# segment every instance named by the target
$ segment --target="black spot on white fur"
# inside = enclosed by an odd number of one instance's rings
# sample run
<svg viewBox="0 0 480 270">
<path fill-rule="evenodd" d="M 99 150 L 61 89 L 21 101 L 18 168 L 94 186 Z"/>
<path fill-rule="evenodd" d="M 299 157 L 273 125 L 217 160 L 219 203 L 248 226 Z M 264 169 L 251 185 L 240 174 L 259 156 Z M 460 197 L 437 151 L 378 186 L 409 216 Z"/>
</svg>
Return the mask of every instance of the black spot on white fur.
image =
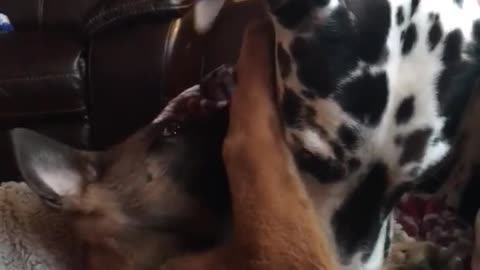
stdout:
<svg viewBox="0 0 480 270">
<path fill-rule="evenodd" d="M 453 64 L 459 62 L 461 59 L 461 53 L 463 42 L 463 36 L 461 31 L 457 29 L 451 32 L 447 35 L 445 41 L 445 45 L 442 60 L 443 61 L 445 65 Z"/>
<path fill-rule="evenodd" d="M 410 162 L 418 161 L 422 159 L 425 153 L 428 141 L 432 133 L 432 128 L 425 128 L 414 131 L 410 134 L 405 137 L 403 147 L 404 147 L 402 153 L 400 157 L 399 164 L 404 165 Z"/>
<path fill-rule="evenodd" d="M 271 2 L 275 1 L 269 0 L 270 4 L 273 9 L 271 11 L 276 17 L 279 23 L 286 28 L 290 29 L 294 28 L 300 24 L 303 19 L 310 13 L 312 6 L 310 1 L 304 0 L 288 0 L 283 3 L 279 6 Z"/>
<path fill-rule="evenodd" d="M 463 2 L 465 1 L 461 0 L 454 0 L 454 1 L 458 6 L 462 7 L 463 6 Z"/>
<path fill-rule="evenodd" d="M 346 125 L 347 124 L 343 124 L 338 128 L 337 133 L 337 135 L 340 140 L 340 141 L 347 149 L 352 150 L 355 148 L 358 142 L 358 136 L 356 132 L 353 128 Z"/>
<path fill-rule="evenodd" d="M 440 106 L 440 112 L 442 116 L 446 117 L 446 121 L 442 131 L 443 138 L 449 140 L 453 140 L 456 135 L 466 108 L 474 90 L 478 89 L 475 84 L 477 79 L 480 74 L 478 70 L 478 63 L 469 63 L 466 61 L 462 61 L 448 66 L 440 75 L 438 86 L 438 94 Z M 464 75 L 470 73 L 470 78 Z"/>
<path fill-rule="evenodd" d="M 278 64 L 280 72 L 280 74 L 282 78 L 286 78 L 291 72 L 291 61 L 290 57 L 286 51 L 281 44 L 277 44 L 277 54 Z"/>
<path fill-rule="evenodd" d="M 336 93 L 334 97 L 345 111 L 363 123 L 370 125 L 376 125 L 378 124 L 385 109 L 388 100 L 387 77 L 386 73 L 382 72 L 383 73 L 375 74 L 365 73 L 345 84 L 341 90 Z M 365 102 L 367 100 L 370 102 Z"/>
<path fill-rule="evenodd" d="M 473 27 L 473 36 L 476 42 L 480 42 L 480 19 L 478 19 L 474 22 Z"/>
<path fill-rule="evenodd" d="M 283 97 L 282 110 L 284 120 L 286 125 L 290 127 L 299 127 L 302 121 L 301 117 L 302 107 L 303 102 L 299 96 L 291 89 L 285 88 L 285 92 Z"/>
<path fill-rule="evenodd" d="M 396 16 L 396 22 L 398 26 L 402 25 L 405 20 L 404 8 L 401 6 L 400 5 L 397 9 Z"/>
<path fill-rule="evenodd" d="M 342 163 L 334 159 L 330 158 L 323 157 L 308 150 L 303 147 L 293 152 L 294 158 L 298 167 L 304 172 L 308 173 L 314 177 L 318 181 L 322 183 L 330 183 L 338 181 L 345 177 L 346 172 L 345 168 Z"/>
<path fill-rule="evenodd" d="M 454 80 L 459 74 L 464 73 L 468 66 L 467 64 L 462 62 L 461 58 L 461 54 L 463 43 L 463 36 L 460 30 L 457 29 L 448 33 L 444 40 L 444 48 L 441 60 L 445 66 L 444 70 L 440 74 L 437 84 L 438 89 L 437 93 L 439 102 L 442 107 L 443 114 L 448 113 L 447 105 L 453 91 L 460 93 Z M 457 110 L 458 106 L 463 106 L 460 104 L 451 104 L 454 106 L 453 110 Z"/>
<path fill-rule="evenodd" d="M 413 17 L 418 9 L 418 8 L 420 1 L 421 0 L 411 0 L 411 10 L 410 17 Z"/>
<path fill-rule="evenodd" d="M 438 14 L 434 16 L 434 20 L 428 34 L 429 46 L 430 51 L 433 51 L 439 43 L 441 41 L 443 34 L 442 26 L 439 19 L 439 15 Z"/>
<path fill-rule="evenodd" d="M 360 59 L 368 63 L 376 63 L 381 61 L 386 52 L 388 56 L 388 50 L 385 50 L 385 45 L 390 27 L 391 19 L 391 9 L 389 1 L 379 0 L 363 0 L 361 1 L 352 1 L 348 6 L 349 10 L 353 13 L 355 17 L 356 43 L 354 47 L 356 50 Z M 375 16 L 371 16 L 371 14 L 375 14 Z"/>
<path fill-rule="evenodd" d="M 348 72 L 355 68 L 358 60 L 352 47 L 354 40 L 355 32 L 351 23 L 348 12 L 345 8 L 338 8 L 333 11 L 320 28 L 315 28 L 311 38 L 300 37 L 296 37 L 292 42 L 290 50 L 292 58 L 297 63 L 297 75 L 300 82 L 304 84 L 307 88 L 315 92 L 318 97 L 328 97 L 335 89 L 336 83 Z"/>
<path fill-rule="evenodd" d="M 368 251 L 371 251 L 381 228 L 384 219 L 383 206 L 384 197 L 387 187 L 387 168 L 385 164 L 378 162 L 370 166 L 369 170 L 362 181 L 356 188 L 347 198 L 333 216 L 332 223 L 336 240 L 343 249 L 341 253 L 343 259 L 348 258 L 360 249 Z"/>
<path fill-rule="evenodd" d="M 413 48 L 418 39 L 418 35 L 416 27 L 414 23 L 413 23 L 408 26 L 408 27 L 403 38 L 402 50 L 402 54 L 405 55 L 409 54 Z"/>
<path fill-rule="evenodd" d="M 348 167 L 349 173 L 352 173 L 356 171 L 361 165 L 361 161 L 357 158 L 352 158 L 347 161 L 347 165 Z"/>
<path fill-rule="evenodd" d="M 415 100 L 414 96 L 410 96 L 406 98 L 400 103 L 395 116 L 397 124 L 404 124 L 408 122 L 412 117 L 414 113 L 415 107 L 415 103 L 414 105 Z"/>
</svg>

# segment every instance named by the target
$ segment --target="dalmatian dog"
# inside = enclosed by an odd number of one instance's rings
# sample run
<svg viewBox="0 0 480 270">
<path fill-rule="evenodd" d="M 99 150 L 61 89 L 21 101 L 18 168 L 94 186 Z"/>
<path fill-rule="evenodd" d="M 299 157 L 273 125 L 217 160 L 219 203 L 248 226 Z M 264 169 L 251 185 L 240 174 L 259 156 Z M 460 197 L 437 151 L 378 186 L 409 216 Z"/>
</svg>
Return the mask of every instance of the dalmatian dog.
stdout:
<svg viewBox="0 0 480 270">
<path fill-rule="evenodd" d="M 342 269 L 380 269 L 390 248 L 392 209 L 403 194 L 437 173 L 449 158 L 455 145 L 464 135 L 465 111 L 480 74 L 480 8 L 476 0 L 267 0 L 266 4 L 274 26 L 276 39 L 275 48 L 279 107 L 284 121 L 288 143 L 316 209 L 320 222 L 326 223 L 330 239 L 335 246 Z M 224 0 L 202 0 L 195 5 L 196 29 L 202 33 L 209 30 Z"/>
</svg>

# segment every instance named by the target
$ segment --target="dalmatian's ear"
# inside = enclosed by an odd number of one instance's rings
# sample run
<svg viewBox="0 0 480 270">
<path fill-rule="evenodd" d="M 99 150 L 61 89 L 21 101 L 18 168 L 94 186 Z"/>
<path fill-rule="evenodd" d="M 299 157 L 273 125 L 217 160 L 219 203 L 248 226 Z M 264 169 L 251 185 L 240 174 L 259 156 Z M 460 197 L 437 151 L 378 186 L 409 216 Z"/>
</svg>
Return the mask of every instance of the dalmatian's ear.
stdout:
<svg viewBox="0 0 480 270">
<path fill-rule="evenodd" d="M 225 2 L 225 0 L 197 0 L 194 6 L 194 23 L 195 31 L 200 34 L 203 34 L 209 31 L 213 25 L 219 13 Z"/>
</svg>

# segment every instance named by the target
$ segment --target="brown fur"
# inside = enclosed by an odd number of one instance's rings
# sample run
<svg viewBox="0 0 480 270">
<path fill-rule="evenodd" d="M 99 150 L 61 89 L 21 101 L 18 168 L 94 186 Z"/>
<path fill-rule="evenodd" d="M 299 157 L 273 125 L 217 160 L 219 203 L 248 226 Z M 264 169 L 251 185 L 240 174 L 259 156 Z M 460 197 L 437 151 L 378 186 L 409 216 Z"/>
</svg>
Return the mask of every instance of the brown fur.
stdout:
<svg viewBox="0 0 480 270">
<path fill-rule="evenodd" d="M 147 213 L 159 209 L 164 212 L 170 212 L 170 216 L 186 219 L 171 226 L 187 226 L 191 233 L 211 238 L 220 223 L 213 214 L 200 203 L 182 190 L 182 186 L 178 185 L 173 179 L 164 176 L 162 172 L 165 168 L 161 165 L 169 162 L 162 160 L 151 160 L 147 158 L 145 133 L 140 131 L 141 137 L 134 136 L 124 143 L 108 152 L 105 156 L 116 160 L 103 176 L 101 181 L 86 185 L 83 189 L 83 193 L 75 199 L 67 197 L 71 208 L 75 210 L 72 216 L 73 225 L 82 239 L 89 244 L 89 269 L 152 269 L 169 258 L 184 252 L 190 244 L 188 239 L 182 239 L 168 232 L 168 228 L 159 228 L 166 233 L 160 233 L 154 228 L 148 228 L 150 222 L 154 225 L 158 225 Z M 140 181 L 147 178 L 148 170 L 154 179 L 152 182 Z M 126 212 L 134 213 L 137 220 L 133 220 Z M 138 164 L 126 164 L 138 161 Z M 121 152 L 129 153 L 123 156 Z M 118 157 L 127 157 L 119 160 Z"/>
<path fill-rule="evenodd" d="M 123 142 L 104 152 L 87 152 L 74 149 L 28 130 L 18 129 L 11 132 L 17 162 L 26 182 L 45 201 L 63 214 L 69 222 L 88 253 L 86 270 L 116 269 L 121 270 L 139 270 L 156 269 L 170 258 L 182 254 L 207 249 L 222 239 L 229 213 L 228 187 L 221 157 L 221 143 L 225 135 L 226 121 L 209 119 L 189 122 L 177 136 L 165 137 L 163 123 L 150 125 L 140 130 Z M 67 185 L 67 191 L 61 189 Z"/>
<path fill-rule="evenodd" d="M 249 27 L 246 33 L 237 67 L 238 73 L 238 87 L 233 97 L 230 116 L 230 124 L 223 150 L 232 197 L 233 225 L 233 237 L 228 243 L 206 254 L 181 258 L 172 261 L 163 268 L 168 270 L 179 269 L 199 270 L 208 269 L 241 269 L 270 270 L 293 269 L 305 270 L 312 269 L 336 269 L 335 262 L 324 233 L 314 214 L 313 206 L 302 184 L 284 140 L 284 136 L 274 103 L 273 69 L 271 69 L 273 61 L 271 45 L 273 40 L 271 27 L 267 22 Z"/>
<path fill-rule="evenodd" d="M 274 103 L 273 66 L 272 47 L 273 31 L 268 22 L 248 28 L 238 63 L 238 89 L 234 94 L 227 137 L 222 151 L 230 184 L 231 205 L 221 154 L 221 143 L 224 139 L 227 119 L 196 119 L 188 122 L 177 136 L 164 136 L 163 123 L 149 125 L 116 146 L 105 152 L 87 152 L 74 149 L 30 131 L 18 129 L 11 132 L 17 162 L 28 185 L 45 201 L 66 215 L 79 239 L 85 244 L 87 253 L 87 270 L 116 269 L 120 270 L 177 269 L 193 270 L 228 269 L 277 270 L 285 269 L 324 270 L 336 269 L 325 235 L 313 211 L 313 207 L 300 180 L 284 140 L 284 136 Z M 232 227 L 232 235 L 221 232 Z"/>
</svg>

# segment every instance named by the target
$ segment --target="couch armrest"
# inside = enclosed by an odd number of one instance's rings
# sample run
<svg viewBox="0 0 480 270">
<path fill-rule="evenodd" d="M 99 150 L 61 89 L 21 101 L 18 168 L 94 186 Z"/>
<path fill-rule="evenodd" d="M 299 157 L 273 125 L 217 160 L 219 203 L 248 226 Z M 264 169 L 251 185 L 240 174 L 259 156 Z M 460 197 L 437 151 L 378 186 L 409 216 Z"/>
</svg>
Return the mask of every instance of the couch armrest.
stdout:
<svg viewBox="0 0 480 270">
<path fill-rule="evenodd" d="M 121 140 L 138 128 L 152 121 L 162 108 L 168 98 L 179 91 L 198 82 L 200 76 L 201 62 L 199 41 L 193 30 L 191 21 L 180 18 L 167 23 L 155 22 L 147 24 L 135 24 L 128 27 L 115 28 L 97 35 L 91 39 L 89 61 L 89 96 L 90 112 L 89 116 L 92 127 L 92 146 L 97 149 L 102 149 Z"/>
<path fill-rule="evenodd" d="M 68 34 L 40 32 L 31 33 L 12 33 L 0 35 L 0 120 L 5 119 L 36 117 L 40 115 L 53 115 L 73 113 L 77 114 L 85 110 L 84 94 L 85 88 L 84 82 L 85 78 L 85 62 L 83 56 L 83 45 Z"/>
</svg>

